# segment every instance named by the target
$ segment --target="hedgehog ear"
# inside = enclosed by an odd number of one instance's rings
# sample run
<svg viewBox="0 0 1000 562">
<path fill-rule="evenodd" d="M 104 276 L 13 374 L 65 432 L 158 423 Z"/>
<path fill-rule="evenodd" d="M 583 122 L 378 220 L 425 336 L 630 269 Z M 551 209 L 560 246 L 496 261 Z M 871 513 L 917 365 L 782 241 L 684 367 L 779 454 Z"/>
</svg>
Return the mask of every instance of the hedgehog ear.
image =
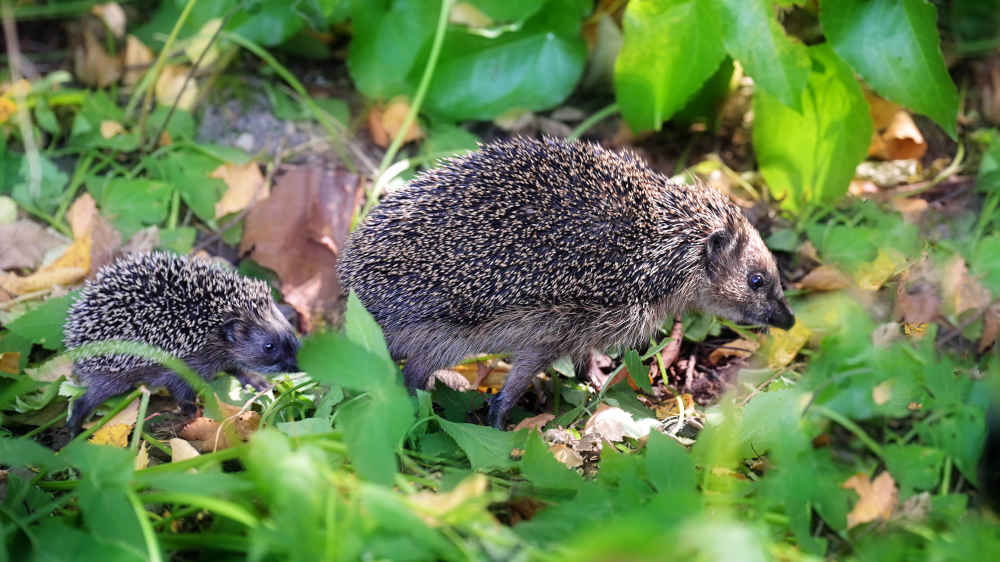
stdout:
<svg viewBox="0 0 1000 562">
<path fill-rule="evenodd" d="M 704 251 L 706 268 L 709 274 L 710 278 L 715 279 L 718 273 L 725 269 L 725 265 L 728 261 L 727 258 L 731 252 L 735 240 L 732 234 L 725 230 L 717 230 L 707 238 Z"/>
<path fill-rule="evenodd" d="M 240 333 L 242 330 L 241 321 L 238 319 L 231 319 L 222 324 L 222 334 L 226 341 L 231 344 L 235 343 L 239 339 Z"/>
</svg>

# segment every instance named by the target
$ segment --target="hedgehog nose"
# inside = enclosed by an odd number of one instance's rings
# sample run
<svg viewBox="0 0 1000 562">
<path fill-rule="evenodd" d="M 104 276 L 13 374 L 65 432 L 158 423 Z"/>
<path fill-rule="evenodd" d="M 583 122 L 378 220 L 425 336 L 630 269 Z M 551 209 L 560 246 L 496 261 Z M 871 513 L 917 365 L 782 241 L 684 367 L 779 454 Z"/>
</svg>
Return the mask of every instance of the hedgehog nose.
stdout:
<svg viewBox="0 0 1000 562">
<path fill-rule="evenodd" d="M 786 302 L 782 299 L 775 302 L 772 307 L 770 316 L 767 323 L 773 326 L 786 330 L 791 328 L 795 322 L 794 316 Z"/>
</svg>

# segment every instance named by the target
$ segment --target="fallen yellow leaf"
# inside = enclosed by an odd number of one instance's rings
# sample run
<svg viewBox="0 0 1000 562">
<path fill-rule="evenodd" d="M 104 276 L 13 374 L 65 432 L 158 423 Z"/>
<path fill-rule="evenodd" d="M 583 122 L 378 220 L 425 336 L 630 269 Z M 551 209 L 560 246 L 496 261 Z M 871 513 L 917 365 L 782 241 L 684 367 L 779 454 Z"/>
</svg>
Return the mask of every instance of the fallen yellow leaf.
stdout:
<svg viewBox="0 0 1000 562">
<path fill-rule="evenodd" d="M 215 218 L 220 218 L 228 214 L 241 211 L 253 203 L 265 199 L 269 196 L 269 188 L 265 184 L 264 177 L 257 163 L 252 161 L 240 165 L 228 163 L 219 166 L 211 173 L 210 177 L 220 179 L 229 187 L 215 206 Z"/>
<path fill-rule="evenodd" d="M 876 257 L 873 261 L 862 265 L 856 274 L 857 283 L 860 288 L 867 290 L 875 291 L 879 289 L 905 265 L 906 261 L 905 256 L 897 250 L 890 248 L 880 248 Z"/>
<path fill-rule="evenodd" d="M 128 86 L 138 83 L 153 63 L 154 57 L 153 51 L 132 34 L 127 37 L 124 53 L 124 69 L 123 83 Z"/>
<path fill-rule="evenodd" d="M 173 438 L 169 440 L 171 452 L 171 462 L 174 463 L 178 462 L 199 456 L 201 454 L 187 441 L 180 438 Z"/>
<path fill-rule="evenodd" d="M 171 106 L 175 104 L 180 109 L 190 111 L 194 106 L 198 94 L 196 82 L 193 78 L 189 81 L 187 77 L 190 71 L 190 67 L 182 65 L 167 65 L 163 69 L 154 89 L 157 102 L 162 105 Z"/>
<path fill-rule="evenodd" d="M 128 444 L 128 436 L 132 430 L 131 426 L 124 424 L 117 424 L 107 423 L 90 437 L 89 442 L 101 445 L 111 445 L 121 448 L 125 448 Z"/>
<path fill-rule="evenodd" d="M 808 290 L 823 291 L 832 291 L 846 288 L 851 285 L 851 280 L 849 276 L 833 266 L 829 265 L 822 265 L 812 270 L 796 284 L 797 287 Z"/>
<path fill-rule="evenodd" d="M 4 372 L 10 374 L 18 374 L 19 372 L 20 352 L 7 351 L 7 352 L 0 353 L 0 372 Z"/>
<path fill-rule="evenodd" d="M 772 369 L 788 365 L 795 357 L 808 340 L 812 332 L 800 321 L 795 323 L 789 331 L 776 328 L 771 328 L 768 344 L 768 364 Z"/>
<path fill-rule="evenodd" d="M 17 107 L 16 103 L 12 100 L 6 97 L 0 97 L 0 124 L 7 122 L 10 117 L 15 113 L 16 113 Z"/>
<path fill-rule="evenodd" d="M 199 68 L 209 67 L 219 58 L 220 52 L 218 45 L 212 41 L 216 33 L 222 26 L 222 18 L 213 18 L 205 23 L 195 36 L 189 39 L 184 50 L 186 56 L 191 63 L 199 63 Z"/>
<path fill-rule="evenodd" d="M 126 129 L 118 122 L 107 120 L 101 121 L 100 130 L 101 136 L 105 139 L 109 139 L 119 134 L 124 134 Z"/>
</svg>

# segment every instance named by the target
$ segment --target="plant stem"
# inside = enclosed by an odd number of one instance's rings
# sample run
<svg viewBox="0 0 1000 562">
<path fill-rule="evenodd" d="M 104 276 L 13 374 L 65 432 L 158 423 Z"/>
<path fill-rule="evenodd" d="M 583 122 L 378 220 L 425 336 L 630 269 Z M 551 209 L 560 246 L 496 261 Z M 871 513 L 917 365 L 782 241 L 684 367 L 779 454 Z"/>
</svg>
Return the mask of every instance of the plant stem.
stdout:
<svg viewBox="0 0 1000 562">
<path fill-rule="evenodd" d="M 615 102 L 603 108 L 592 115 L 578 125 L 570 134 L 567 138 L 570 140 L 576 140 L 595 125 L 607 117 L 619 110 L 618 102 Z"/>
<path fill-rule="evenodd" d="M 131 116 L 139 99 L 140 94 L 145 90 L 145 94 L 139 131 L 143 131 L 146 114 L 151 104 L 154 89 L 152 85 L 160 74 L 167 61 L 170 52 L 179 34 L 180 30 L 186 22 L 197 1 L 198 0 L 188 0 L 185 6 L 174 25 L 157 59 L 144 78 L 141 85 L 146 86 L 137 88 L 130 99 L 125 110 L 126 116 Z"/>
<path fill-rule="evenodd" d="M 865 433 L 863 429 L 852 421 L 839 413 L 829 409 L 824 406 L 812 404 L 813 410 L 836 422 L 852 433 L 874 453 L 881 459 L 885 459 L 884 451 L 881 446 Z"/>
<path fill-rule="evenodd" d="M 136 424 L 133 430 L 132 440 L 130 447 L 133 453 L 138 452 L 138 447 L 143 431 L 144 420 L 146 415 L 150 398 L 150 391 L 144 386 L 140 386 L 138 390 L 141 392 L 141 397 L 137 415 Z"/>
<path fill-rule="evenodd" d="M 157 541 L 156 536 L 142 503 L 134 490 L 130 488 L 126 490 L 126 495 L 136 514 L 140 528 L 146 544 L 149 562 L 161 562 L 162 560 L 160 548 Z"/>
<path fill-rule="evenodd" d="M 416 92 L 411 102 L 409 110 L 401 126 L 383 157 L 376 175 L 376 183 L 381 182 L 381 177 L 393 162 L 397 153 L 403 142 L 404 136 L 416 118 L 434 73 L 441 49 L 453 0 L 442 0 L 441 8 L 429 57 Z M 369 193 L 369 197 L 361 216 L 365 215 L 373 206 L 378 197 L 378 190 L 372 189 Z"/>
</svg>

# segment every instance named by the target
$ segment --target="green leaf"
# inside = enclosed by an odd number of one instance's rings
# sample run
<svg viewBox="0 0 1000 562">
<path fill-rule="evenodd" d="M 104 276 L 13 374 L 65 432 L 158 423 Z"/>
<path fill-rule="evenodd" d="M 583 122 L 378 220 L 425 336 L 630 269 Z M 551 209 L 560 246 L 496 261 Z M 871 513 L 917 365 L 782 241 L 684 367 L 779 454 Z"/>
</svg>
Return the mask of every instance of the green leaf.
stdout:
<svg viewBox="0 0 1000 562">
<path fill-rule="evenodd" d="M 241 9 L 235 10 L 227 24 L 227 28 L 240 35 L 263 46 L 276 46 L 297 33 L 306 23 L 297 9 L 293 9 L 288 0 L 256 0 L 252 2 L 242 3 Z M 226 11 L 218 11 L 216 17 Z"/>
<path fill-rule="evenodd" d="M 391 545 L 385 540 L 373 548 L 383 550 L 381 559 L 398 560 L 402 559 L 419 560 L 458 560 L 465 559 L 457 549 L 431 528 L 407 506 L 404 499 L 386 489 L 374 486 L 362 486 L 360 496 L 362 508 L 378 524 L 395 535 L 408 539 L 403 545 Z"/>
<path fill-rule="evenodd" d="M 536 431 L 532 431 L 528 436 L 521 467 L 521 474 L 536 487 L 546 489 L 578 489 L 584 482 L 577 472 L 570 469 L 557 460 Z"/>
<path fill-rule="evenodd" d="M 475 151 L 478 146 L 478 137 L 461 127 L 446 122 L 437 122 L 427 131 L 427 138 L 421 146 L 420 151 L 424 166 L 431 167 L 435 165 L 437 160 L 468 151 Z"/>
<path fill-rule="evenodd" d="M 695 466 L 690 456 L 684 448 L 672 439 L 657 431 L 650 431 L 646 449 L 646 462 L 648 478 L 660 494 L 669 491 L 677 491 L 690 492 L 695 490 L 696 482 Z"/>
<path fill-rule="evenodd" d="M 937 28 L 935 7 L 924 0 L 839 0 L 824 3 L 820 13 L 821 24 L 832 48 L 860 74 L 880 95 L 930 117 L 955 140 L 959 97 L 957 90 L 948 73 L 941 50 Z"/>
<path fill-rule="evenodd" d="M 409 90 L 407 78 L 418 61 L 427 56 L 427 46 L 433 35 L 441 3 L 436 0 L 355 0 L 352 21 L 353 37 L 349 48 L 348 69 L 357 89 L 370 99 L 386 99 Z"/>
<path fill-rule="evenodd" d="M 802 94 L 809 72 L 810 62 L 806 47 L 798 41 L 788 36 L 777 19 L 777 13 L 772 0 L 721 0 L 719 4 L 723 38 L 727 52 L 742 65 L 747 74 L 753 78 L 755 86 L 769 93 L 785 105 L 797 111 L 801 110 Z"/>
<path fill-rule="evenodd" d="M 109 218 L 126 239 L 145 226 L 161 224 L 166 218 L 173 190 L 171 186 L 164 182 L 141 179 L 127 179 L 117 178 L 108 182 L 99 199 L 102 213 Z"/>
<path fill-rule="evenodd" d="M 813 64 L 802 100 L 800 113 L 761 89 L 755 92 L 753 105 L 755 117 L 753 141 L 761 173 L 776 197 L 782 199 L 782 207 L 797 213 L 807 204 L 820 204 L 834 201 L 846 193 L 856 166 L 866 155 L 872 131 L 872 125 L 867 103 L 851 69 L 825 44 L 808 48 Z"/>
<path fill-rule="evenodd" d="M 23 154 L 8 152 L 3 155 L 5 174 L 0 178 L 4 183 L 3 190 L 9 189 L 14 200 L 26 208 L 52 214 L 62 200 L 69 177 L 50 160 L 38 153 L 37 160 L 33 161 Z M 33 167 L 37 162 L 37 168 Z"/>
<path fill-rule="evenodd" d="M 193 246 L 195 241 L 197 232 L 194 227 L 180 227 L 173 229 L 163 229 L 159 231 L 159 248 L 169 250 L 181 255 L 185 255 L 189 253 Z"/>
<path fill-rule="evenodd" d="M 276 423 L 277 429 L 290 437 L 298 437 L 310 435 L 320 435 L 330 433 L 332 429 L 330 420 L 312 417 L 293 421 Z"/>
<path fill-rule="evenodd" d="M 305 338 L 298 355 L 299 364 L 315 380 L 330 384 L 338 384 L 355 391 L 368 391 L 377 389 L 385 385 L 397 384 L 397 367 L 386 357 L 377 355 L 340 334 L 326 333 L 317 333 Z"/>
<path fill-rule="evenodd" d="M 649 378 L 649 368 L 642 364 L 639 354 L 633 349 L 628 349 L 624 355 L 624 362 L 633 382 L 643 391 L 647 393 L 652 393 L 652 389 Z"/>
<path fill-rule="evenodd" d="M 149 163 L 155 178 L 165 181 L 176 188 L 187 206 L 206 224 L 215 225 L 215 205 L 226 190 L 226 184 L 220 179 L 210 177 L 211 173 L 224 161 L 215 156 L 213 149 L 219 147 L 200 146 L 183 148 L 171 153 L 169 157 Z M 228 153 L 246 155 L 235 149 L 229 149 Z"/>
<path fill-rule="evenodd" d="M 0 458 L 4 459 L 4 463 L 12 466 L 25 467 L 29 466 L 41 468 L 48 471 L 65 466 L 66 462 L 62 457 L 58 456 L 51 450 L 30 439 L 21 438 L 17 439 L 0 438 Z"/>
<path fill-rule="evenodd" d="M 523 435 L 519 432 L 506 432 L 487 427 L 464 423 L 454 423 L 438 417 L 437 421 L 445 432 L 462 448 L 469 460 L 474 470 L 507 469 L 516 465 L 510 458 L 510 453 L 523 439 Z"/>
<path fill-rule="evenodd" d="M 425 100 L 426 112 L 453 120 L 490 119 L 513 107 L 536 111 L 550 108 L 565 100 L 581 77 L 586 59 L 586 46 L 576 30 L 571 34 L 560 34 L 547 27 L 533 25 L 519 31 L 505 33 L 494 39 L 462 30 L 451 31 L 447 36 Z"/>
<path fill-rule="evenodd" d="M 941 468 L 945 457 L 943 452 L 939 449 L 914 445 L 904 445 L 888 444 L 883 447 L 884 457 L 887 468 L 898 484 L 904 496 L 908 496 L 915 490 L 930 490 L 936 486 L 939 481 Z"/>
<path fill-rule="evenodd" d="M 623 19 L 624 41 L 615 65 L 614 81 L 616 97 L 622 114 L 632 129 L 636 131 L 659 129 L 662 123 L 683 107 L 688 100 L 716 70 L 725 55 L 718 15 L 712 4 L 696 0 L 634 0 L 628 4 Z"/>
<path fill-rule="evenodd" d="M 10 323 L 7 328 L 11 333 L 39 344 L 48 349 L 61 352 L 64 348 L 62 341 L 63 332 L 62 328 L 68 313 L 69 308 L 79 292 L 74 292 L 57 298 L 51 298 L 36 306 Z"/>
<path fill-rule="evenodd" d="M 358 475 L 369 481 L 391 487 L 397 470 L 396 452 L 401 440 L 415 420 L 413 404 L 402 385 L 386 382 L 382 387 L 371 391 L 366 395 L 346 403 L 337 410 L 336 425 L 344 431 L 344 440 L 348 448 L 348 456 L 354 465 Z"/>
<path fill-rule="evenodd" d="M 149 115 L 147 122 L 147 133 L 151 135 L 162 129 L 165 121 L 167 125 L 165 131 L 169 134 L 174 142 L 180 139 L 194 139 L 196 126 L 194 118 L 190 112 L 174 107 L 172 113 L 170 107 L 161 105 L 157 105 Z M 169 121 L 166 120 L 169 115 Z"/>
<path fill-rule="evenodd" d="M 392 361 L 381 328 L 364 307 L 353 290 L 349 295 L 345 315 L 344 328 L 345 334 L 349 340 L 357 344 L 374 355 L 390 362 Z"/>
</svg>

